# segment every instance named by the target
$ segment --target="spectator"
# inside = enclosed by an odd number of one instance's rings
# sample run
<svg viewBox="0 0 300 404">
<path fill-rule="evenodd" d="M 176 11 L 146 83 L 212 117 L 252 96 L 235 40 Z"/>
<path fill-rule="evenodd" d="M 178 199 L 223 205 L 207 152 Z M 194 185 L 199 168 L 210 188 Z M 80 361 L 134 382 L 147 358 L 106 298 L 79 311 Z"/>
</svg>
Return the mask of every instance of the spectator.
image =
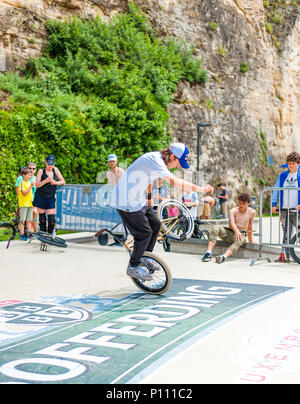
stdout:
<svg viewBox="0 0 300 404">
<path fill-rule="evenodd" d="M 35 185 L 35 182 L 30 180 L 32 176 L 31 170 L 27 168 L 23 168 L 22 173 L 22 179 L 19 183 L 18 201 L 20 210 L 20 217 L 19 228 L 21 235 L 20 239 L 26 242 L 28 238 L 25 234 L 25 222 L 26 224 L 26 229 L 28 232 L 32 232 L 33 209 L 32 207 L 33 197 L 32 190 Z"/>
<path fill-rule="evenodd" d="M 16 194 L 18 198 L 19 195 L 19 185 L 20 183 L 23 179 L 23 170 L 27 167 L 23 166 L 22 166 L 19 171 L 19 174 L 16 181 L 15 185 L 16 189 Z"/>
<path fill-rule="evenodd" d="M 154 210 L 157 211 L 157 208 L 159 204 L 163 201 L 167 199 L 170 199 L 170 191 L 168 186 L 163 184 L 163 179 L 159 178 L 154 182 L 154 183 L 151 188 L 151 203 Z"/>
<path fill-rule="evenodd" d="M 196 192 L 192 191 L 188 193 L 184 193 L 182 196 L 182 201 L 185 206 L 189 209 L 192 216 L 194 220 L 197 219 L 198 215 L 198 208 L 199 202 L 198 195 Z"/>
<path fill-rule="evenodd" d="M 23 179 L 23 171 L 26 167 L 24 166 L 20 168 L 19 175 L 16 181 L 16 185 L 15 183 L 17 197 L 19 197 L 19 185 Z M 35 207 L 33 207 L 33 216 L 32 227 L 32 231 L 36 231 L 37 213 L 37 208 Z M 35 167 L 35 169 L 36 171 L 36 167 L 34 163 L 29 163 L 27 167 L 28 168 L 31 170 L 32 168 L 30 167 Z M 33 197 L 33 201 L 34 199 L 36 190 L 36 186 L 35 184 L 32 189 Z M 36 185 L 36 177 L 33 175 L 32 175 L 29 181 L 31 182 L 34 181 Z M 33 171 L 33 174 L 34 174 L 35 171 Z"/>
<path fill-rule="evenodd" d="M 37 189 L 34 201 L 34 206 L 36 206 L 38 210 L 39 218 L 40 230 L 52 234 L 55 228 L 56 220 L 56 205 L 55 207 L 56 199 L 56 185 L 65 185 L 65 180 L 57 167 L 55 167 L 55 157 L 52 155 L 47 155 L 45 162 L 45 168 L 38 171 L 36 181 L 36 185 Z M 48 228 L 47 225 L 47 217 L 48 219 Z"/>
<path fill-rule="evenodd" d="M 110 185 L 115 185 L 117 184 L 124 173 L 124 171 L 122 168 L 118 167 L 118 159 L 116 154 L 110 154 L 108 157 L 108 164 L 110 168 L 110 170 L 106 172 L 107 184 Z M 122 245 L 115 237 L 113 243 L 108 246 L 112 247 L 121 247 Z M 121 237 L 124 235 L 116 233 L 117 236 Z"/>
<path fill-rule="evenodd" d="M 27 166 L 28 169 L 31 170 L 32 175 L 30 179 L 31 182 L 32 180 L 35 184 L 32 188 L 33 200 L 35 199 L 36 187 L 36 178 L 35 174 L 37 167 L 36 169 L 36 164 L 32 162 L 29 162 Z M 38 231 L 37 230 L 37 220 L 38 214 L 37 207 L 35 206 L 33 206 L 33 214 L 32 227 L 34 232 Z"/>
<path fill-rule="evenodd" d="M 247 234 L 250 243 L 253 243 L 252 232 L 252 227 L 253 221 L 256 215 L 256 211 L 249 207 L 251 199 L 251 196 L 247 193 L 241 193 L 238 198 L 238 206 L 229 211 L 229 228 L 221 225 L 214 225 L 212 228 L 209 239 L 207 251 L 206 252 L 202 259 L 203 263 L 212 260 L 212 252 L 216 244 L 217 238 L 219 236 L 222 240 L 232 244 L 223 255 L 218 255 L 216 258 L 216 262 L 220 264 L 224 262 L 227 258 L 233 254 L 242 246 L 246 243 Z"/>
<path fill-rule="evenodd" d="M 117 184 L 124 173 L 124 171 L 122 168 L 118 167 L 118 159 L 116 155 L 114 154 L 110 154 L 108 157 L 108 165 L 110 166 L 110 170 L 108 172 L 107 170 L 106 176 L 108 181 L 107 184 L 110 185 L 115 185 Z"/>
<path fill-rule="evenodd" d="M 227 219 L 228 213 L 228 192 L 226 188 L 224 183 L 220 183 L 217 185 L 219 189 L 219 193 L 218 196 L 220 205 L 220 209 L 223 219 Z"/>
<path fill-rule="evenodd" d="M 297 229 L 297 216 L 299 219 L 299 212 L 290 212 L 289 209 L 300 210 L 300 191 L 296 189 L 289 191 L 286 190 L 282 191 L 273 191 L 272 196 L 272 210 L 273 214 L 277 211 L 277 207 L 280 209 L 280 218 L 283 229 L 283 244 L 289 244 L 292 235 L 293 229 Z M 293 189 L 294 188 L 300 187 L 300 172 L 299 168 L 300 160 L 300 155 L 296 152 L 292 152 L 287 157 L 288 170 L 280 174 L 274 186 L 275 187 L 280 187 Z M 278 261 L 281 262 L 289 261 L 289 248 L 283 248 Z M 280 198 L 280 206 L 277 205 Z"/>
<path fill-rule="evenodd" d="M 204 204 L 202 216 L 201 214 L 200 219 L 205 220 L 206 220 L 210 219 L 211 215 L 211 210 L 216 203 L 216 201 L 214 197 L 210 194 L 208 194 L 204 196 L 203 201 Z"/>
</svg>

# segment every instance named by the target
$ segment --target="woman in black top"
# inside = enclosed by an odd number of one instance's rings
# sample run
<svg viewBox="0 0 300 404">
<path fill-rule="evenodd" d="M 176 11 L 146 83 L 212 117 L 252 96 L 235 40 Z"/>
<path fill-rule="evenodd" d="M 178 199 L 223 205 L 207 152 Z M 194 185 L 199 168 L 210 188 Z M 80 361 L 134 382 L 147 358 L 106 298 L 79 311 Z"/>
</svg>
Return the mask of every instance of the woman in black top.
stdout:
<svg viewBox="0 0 300 404">
<path fill-rule="evenodd" d="M 36 185 L 37 189 L 34 202 L 34 206 L 37 206 L 39 215 L 39 222 L 41 231 L 47 231 L 47 216 L 48 218 L 48 233 L 52 233 L 55 227 L 56 219 L 56 205 L 55 207 L 56 199 L 56 185 L 65 185 L 65 180 L 57 167 L 55 167 L 55 157 L 52 155 L 48 155 L 45 162 L 45 168 L 39 170 L 37 176 L 36 181 Z"/>
</svg>

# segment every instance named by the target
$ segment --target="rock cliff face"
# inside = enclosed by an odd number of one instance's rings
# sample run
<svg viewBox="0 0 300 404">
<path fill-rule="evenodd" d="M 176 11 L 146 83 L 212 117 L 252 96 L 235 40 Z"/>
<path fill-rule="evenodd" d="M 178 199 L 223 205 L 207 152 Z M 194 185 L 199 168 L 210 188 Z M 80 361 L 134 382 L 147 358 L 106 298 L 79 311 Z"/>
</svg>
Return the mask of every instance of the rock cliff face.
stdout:
<svg viewBox="0 0 300 404">
<path fill-rule="evenodd" d="M 214 183 L 220 180 L 227 181 L 231 189 L 247 185 L 255 191 L 264 183 L 272 182 L 280 164 L 284 163 L 286 154 L 294 150 L 300 152 L 300 19 L 299 2 L 290 0 L 282 1 L 285 6 L 271 8 L 279 1 L 247 0 L 138 0 L 137 2 L 148 15 L 162 37 L 171 35 L 184 40 L 195 48 L 194 53 L 204 58 L 204 66 L 209 73 L 209 79 L 205 86 L 194 85 L 184 82 L 179 85 L 174 101 L 169 107 L 170 121 L 175 138 L 188 144 L 192 152 L 192 167 L 196 166 L 197 123 L 212 123 L 212 127 L 201 129 L 201 140 L 200 169 L 204 170 L 205 179 Z M 63 19 L 76 14 L 84 18 L 99 15 L 106 19 L 118 12 L 127 10 L 128 0 L 0 0 L 0 72 L 15 69 L 23 65 L 27 57 L 38 57 L 45 38 L 44 21 L 48 18 Z M 275 162 L 275 171 L 267 166 L 267 155 L 273 155 Z M 269 20 L 275 22 L 272 27 L 265 22 Z"/>
</svg>

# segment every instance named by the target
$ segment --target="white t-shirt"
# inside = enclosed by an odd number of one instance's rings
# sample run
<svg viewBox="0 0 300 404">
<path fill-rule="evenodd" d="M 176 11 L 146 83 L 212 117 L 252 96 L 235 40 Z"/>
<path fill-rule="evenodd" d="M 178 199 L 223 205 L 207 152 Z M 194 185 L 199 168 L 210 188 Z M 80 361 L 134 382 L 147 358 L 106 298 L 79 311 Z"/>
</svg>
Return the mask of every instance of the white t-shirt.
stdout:
<svg viewBox="0 0 300 404">
<path fill-rule="evenodd" d="M 298 192 L 299 191 L 296 190 L 292 191 L 284 191 L 283 200 L 283 207 L 284 209 L 293 208 L 297 208 L 298 204 Z M 297 188 L 298 184 L 297 173 L 289 173 L 289 174 L 285 181 L 283 185 L 285 189 L 286 188 Z"/>
<path fill-rule="evenodd" d="M 182 198 L 182 202 L 185 203 L 194 203 L 198 201 L 198 196 L 196 192 L 192 191 L 192 192 L 185 194 L 183 194 Z M 196 219 L 197 217 L 197 206 L 192 206 L 194 207 L 188 207 L 193 218 Z"/>
<path fill-rule="evenodd" d="M 120 179 L 120 180 L 112 192 L 111 205 L 115 208 L 125 211 L 134 212 L 141 210 L 147 203 L 146 192 L 148 185 L 153 183 L 157 178 L 174 177 L 174 176 L 167 168 L 161 156 L 160 152 L 151 152 L 143 155 L 136 160 L 127 170 Z"/>
</svg>

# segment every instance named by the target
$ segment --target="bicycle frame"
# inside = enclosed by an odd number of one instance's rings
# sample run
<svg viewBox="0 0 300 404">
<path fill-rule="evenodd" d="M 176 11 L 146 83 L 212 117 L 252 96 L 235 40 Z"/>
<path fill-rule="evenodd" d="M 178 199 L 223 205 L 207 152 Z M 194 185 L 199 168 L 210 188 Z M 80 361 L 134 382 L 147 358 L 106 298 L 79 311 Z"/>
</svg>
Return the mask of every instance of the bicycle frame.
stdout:
<svg viewBox="0 0 300 404">
<path fill-rule="evenodd" d="M 121 221 L 115 226 L 111 229 L 102 229 L 96 233 L 94 237 L 97 238 L 102 234 L 105 232 L 109 233 L 110 235 L 116 239 L 119 243 L 123 245 L 128 252 L 130 252 L 133 247 L 134 243 L 134 238 L 132 238 L 128 240 L 128 236 L 129 234 L 127 229 L 123 222 Z M 164 241 L 167 238 L 175 240 L 178 240 L 173 237 L 169 235 L 173 228 L 178 224 L 181 217 L 180 216 L 176 216 L 162 220 L 161 223 L 166 223 L 174 221 L 171 225 L 165 233 L 165 231 L 161 232 L 157 239 L 158 242 Z M 114 230 L 122 223 L 123 223 L 125 230 L 125 239 L 118 236 L 113 233 Z M 186 237 L 183 233 L 180 237 L 180 241 L 184 241 Z"/>
</svg>

